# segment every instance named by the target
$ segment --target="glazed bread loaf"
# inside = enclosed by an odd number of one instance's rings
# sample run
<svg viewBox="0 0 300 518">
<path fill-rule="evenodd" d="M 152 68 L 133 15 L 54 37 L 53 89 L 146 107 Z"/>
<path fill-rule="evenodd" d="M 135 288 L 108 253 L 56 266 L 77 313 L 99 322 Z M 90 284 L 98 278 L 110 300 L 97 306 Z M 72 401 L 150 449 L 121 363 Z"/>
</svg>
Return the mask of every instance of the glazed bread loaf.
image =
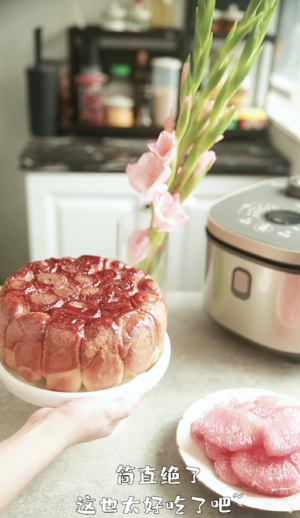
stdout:
<svg viewBox="0 0 300 518">
<path fill-rule="evenodd" d="M 0 351 L 3 362 L 10 368 L 18 371 L 28 382 L 35 382 L 46 377 L 47 389 L 68 392 L 77 392 L 83 384 L 88 391 L 110 388 L 147 370 L 156 363 L 162 353 L 167 323 L 167 307 L 159 286 L 150 276 L 139 270 L 116 261 L 94 256 L 82 256 L 77 259 L 68 258 L 45 260 L 31 263 L 8 278 L 0 291 Z"/>
</svg>

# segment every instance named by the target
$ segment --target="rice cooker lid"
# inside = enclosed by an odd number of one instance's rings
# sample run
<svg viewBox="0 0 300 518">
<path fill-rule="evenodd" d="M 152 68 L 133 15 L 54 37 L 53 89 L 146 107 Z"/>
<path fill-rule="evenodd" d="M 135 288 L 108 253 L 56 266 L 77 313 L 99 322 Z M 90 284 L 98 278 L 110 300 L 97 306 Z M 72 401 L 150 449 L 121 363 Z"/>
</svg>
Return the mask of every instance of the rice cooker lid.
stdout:
<svg viewBox="0 0 300 518">
<path fill-rule="evenodd" d="M 300 266 L 300 177 L 291 177 L 290 179 L 284 178 L 268 180 L 239 191 L 223 198 L 214 204 L 209 213 L 207 228 L 211 235 L 225 243 L 247 253 L 275 262 L 290 265 Z"/>
</svg>

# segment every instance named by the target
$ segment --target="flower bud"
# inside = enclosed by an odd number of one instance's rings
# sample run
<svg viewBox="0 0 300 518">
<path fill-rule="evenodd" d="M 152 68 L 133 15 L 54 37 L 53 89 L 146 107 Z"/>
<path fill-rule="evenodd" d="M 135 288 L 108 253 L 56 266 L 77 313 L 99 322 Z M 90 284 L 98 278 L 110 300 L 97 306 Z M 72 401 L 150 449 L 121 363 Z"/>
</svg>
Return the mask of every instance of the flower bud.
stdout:
<svg viewBox="0 0 300 518">
<path fill-rule="evenodd" d="M 172 115 L 165 117 L 165 121 L 164 130 L 170 133 L 174 132 L 173 131 L 174 125 L 174 120 Z"/>
<path fill-rule="evenodd" d="M 189 63 L 188 61 L 183 64 L 181 78 L 181 84 L 182 86 L 184 82 L 188 76 L 190 68 L 190 61 Z"/>
</svg>

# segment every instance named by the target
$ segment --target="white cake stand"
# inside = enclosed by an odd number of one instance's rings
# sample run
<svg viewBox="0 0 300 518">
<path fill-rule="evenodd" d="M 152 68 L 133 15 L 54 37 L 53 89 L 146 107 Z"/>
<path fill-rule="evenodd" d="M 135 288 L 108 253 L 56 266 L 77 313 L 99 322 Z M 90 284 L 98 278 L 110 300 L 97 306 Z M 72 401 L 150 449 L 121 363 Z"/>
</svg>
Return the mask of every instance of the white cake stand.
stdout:
<svg viewBox="0 0 300 518">
<path fill-rule="evenodd" d="M 96 396 L 108 399 L 116 399 L 131 395 L 141 395 L 149 391 L 158 383 L 165 373 L 169 365 L 171 350 L 170 340 L 168 334 L 165 334 L 164 349 L 162 355 L 156 364 L 149 370 L 133 379 L 119 385 L 119 386 L 103 390 L 95 391 L 90 392 L 83 388 L 78 392 L 73 393 L 69 392 L 60 392 L 52 391 L 47 389 L 45 379 L 35 383 L 31 383 L 24 380 L 17 371 L 10 369 L 0 361 L 0 379 L 8 390 L 17 397 L 27 402 L 40 407 L 48 406 L 49 407 L 56 407 L 79 397 L 92 396 Z"/>
</svg>

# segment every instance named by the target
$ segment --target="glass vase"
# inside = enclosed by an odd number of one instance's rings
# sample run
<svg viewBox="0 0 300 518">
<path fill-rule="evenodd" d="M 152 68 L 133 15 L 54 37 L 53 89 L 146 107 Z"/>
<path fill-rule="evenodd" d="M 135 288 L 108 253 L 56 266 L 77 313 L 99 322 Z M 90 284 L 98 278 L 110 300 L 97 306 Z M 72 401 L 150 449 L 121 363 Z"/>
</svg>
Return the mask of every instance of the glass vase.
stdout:
<svg viewBox="0 0 300 518">
<path fill-rule="evenodd" d="M 125 263 L 140 269 L 151 276 L 159 285 L 164 295 L 166 295 L 167 285 L 167 265 L 168 257 L 167 248 L 168 234 L 162 231 L 150 229 L 152 216 L 151 208 L 131 213 L 120 217 L 117 222 L 117 259 Z M 149 250 L 146 256 L 142 255 L 134 260 L 129 244 L 129 239 L 134 230 L 147 231 L 146 235 L 149 240 Z M 139 252 L 139 246 L 137 248 Z"/>
</svg>

